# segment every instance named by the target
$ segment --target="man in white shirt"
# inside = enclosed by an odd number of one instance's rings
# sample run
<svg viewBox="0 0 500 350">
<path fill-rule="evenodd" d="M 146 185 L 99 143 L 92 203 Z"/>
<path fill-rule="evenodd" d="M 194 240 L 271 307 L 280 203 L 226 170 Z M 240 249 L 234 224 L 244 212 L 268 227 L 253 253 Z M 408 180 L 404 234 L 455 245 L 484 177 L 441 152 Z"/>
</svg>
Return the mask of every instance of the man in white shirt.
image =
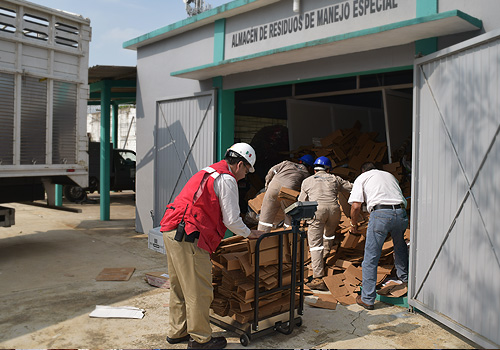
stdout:
<svg viewBox="0 0 500 350">
<path fill-rule="evenodd" d="M 408 249 L 403 235 L 408 225 L 408 217 L 405 209 L 407 204 L 397 180 L 393 175 L 385 171 L 377 170 L 373 163 L 369 162 L 362 165 L 361 170 L 362 174 L 355 180 L 348 202 L 351 206 L 351 232 L 358 233 L 358 219 L 363 202 L 367 204 L 367 209 L 370 213 L 370 217 L 366 235 L 364 257 L 362 265 L 362 292 L 356 299 L 357 303 L 367 309 L 373 310 L 376 294 L 377 268 L 383 245 L 389 231 L 394 244 L 395 264 L 398 277 L 402 282 L 407 283 L 408 277 Z"/>
</svg>

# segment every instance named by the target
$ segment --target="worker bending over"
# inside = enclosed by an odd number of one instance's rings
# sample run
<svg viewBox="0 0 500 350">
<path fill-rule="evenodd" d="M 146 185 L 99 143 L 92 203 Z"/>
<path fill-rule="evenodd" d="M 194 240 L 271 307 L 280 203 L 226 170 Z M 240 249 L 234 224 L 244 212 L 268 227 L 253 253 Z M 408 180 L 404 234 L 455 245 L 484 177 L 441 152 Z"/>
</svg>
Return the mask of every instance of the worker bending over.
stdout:
<svg viewBox="0 0 500 350">
<path fill-rule="evenodd" d="M 358 218 L 362 208 L 362 204 L 366 203 L 370 216 L 367 230 L 362 267 L 362 292 L 356 299 L 356 303 L 367 309 L 373 310 L 376 296 L 377 269 L 383 246 L 387 236 L 390 232 L 394 246 L 395 265 L 398 278 L 405 284 L 408 280 L 408 265 L 409 261 L 408 248 L 404 238 L 404 233 L 408 226 L 408 218 L 406 210 L 407 203 L 397 180 L 391 173 L 377 169 L 372 162 L 362 164 L 361 173 L 355 180 L 351 194 L 348 201 L 351 206 L 351 232 L 358 233 Z"/>
<path fill-rule="evenodd" d="M 270 169 L 265 179 L 265 187 L 266 191 L 264 197 L 259 217 L 258 230 L 266 232 L 270 232 L 273 227 L 274 221 L 279 210 L 283 210 L 278 196 L 282 187 L 288 188 L 299 192 L 303 180 L 311 175 L 314 159 L 311 155 L 306 154 L 298 159 L 299 163 L 286 160 L 276 165 Z M 284 225 L 287 229 L 291 224 L 291 218 L 286 215 Z M 289 203 L 284 203 L 285 208 L 294 202 Z"/>
<path fill-rule="evenodd" d="M 237 143 L 229 148 L 223 160 L 201 170 L 191 177 L 173 203 L 168 204 L 161 225 L 166 249 L 170 284 L 169 322 L 170 326 L 167 339 L 171 345 L 186 341 L 189 349 L 220 349 L 225 347 L 227 343 L 225 337 L 212 337 L 209 315 L 209 311 L 213 298 L 211 254 L 217 249 L 228 228 L 234 233 L 252 239 L 257 238 L 264 233 L 249 229 L 242 221 L 238 204 L 238 190 L 237 181 L 241 180 L 250 172 L 254 172 L 255 152 L 251 146 L 245 143 Z"/>
<path fill-rule="evenodd" d="M 313 280 L 306 284 L 309 288 L 319 290 L 328 290 L 323 280 L 325 273 L 325 258 L 332 248 L 335 232 L 340 221 L 341 211 L 338 200 L 338 192 L 343 191 L 351 192 L 352 184 L 333 174 L 328 174 L 331 167 L 331 161 L 326 157 L 323 156 L 316 159 L 314 163 L 314 168 L 315 174 L 311 176 L 303 181 L 298 201 L 316 201 L 318 204 L 314 219 L 308 221 L 309 224 L 307 234 L 310 251 L 313 274 Z"/>
</svg>

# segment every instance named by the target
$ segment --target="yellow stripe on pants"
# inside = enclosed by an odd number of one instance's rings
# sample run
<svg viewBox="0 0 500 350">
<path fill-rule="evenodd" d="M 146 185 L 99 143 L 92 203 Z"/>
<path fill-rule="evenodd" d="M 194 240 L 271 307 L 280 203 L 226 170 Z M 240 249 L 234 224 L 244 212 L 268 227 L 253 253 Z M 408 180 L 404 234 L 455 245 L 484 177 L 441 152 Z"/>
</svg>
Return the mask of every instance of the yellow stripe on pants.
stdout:
<svg viewBox="0 0 500 350">
<path fill-rule="evenodd" d="M 174 240 L 175 230 L 162 233 L 167 254 L 168 270 L 170 281 L 170 307 L 169 318 L 170 328 L 168 333 L 170 338 L 179 338 L 188 334 L 199 343 L 205 343 L 211 339 L 212 333 L 209 317 L 209 311 L 213 298 L 212 275 L 212 266 L 209 253 L 197 246 L 197 239 L 192 243 L 183 241 L 179 242 Z"/>
</svg>

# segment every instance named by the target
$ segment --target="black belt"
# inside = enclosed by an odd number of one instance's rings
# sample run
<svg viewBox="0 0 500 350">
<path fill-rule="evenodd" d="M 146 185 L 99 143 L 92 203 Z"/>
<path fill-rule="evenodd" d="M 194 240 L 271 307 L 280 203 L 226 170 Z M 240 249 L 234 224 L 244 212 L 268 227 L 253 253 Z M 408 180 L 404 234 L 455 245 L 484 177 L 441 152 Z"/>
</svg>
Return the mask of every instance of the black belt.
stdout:
<svg viewBox="0 0 500 350">
<path fill-rule="evenodd" d="M 403 204 L 393 205 L 389 205 L 377 204 L 379 205 L 375 205 L 372 209 L 372 211 L 380 209 L 405 209 L 405 208 Z"/>
</svg>

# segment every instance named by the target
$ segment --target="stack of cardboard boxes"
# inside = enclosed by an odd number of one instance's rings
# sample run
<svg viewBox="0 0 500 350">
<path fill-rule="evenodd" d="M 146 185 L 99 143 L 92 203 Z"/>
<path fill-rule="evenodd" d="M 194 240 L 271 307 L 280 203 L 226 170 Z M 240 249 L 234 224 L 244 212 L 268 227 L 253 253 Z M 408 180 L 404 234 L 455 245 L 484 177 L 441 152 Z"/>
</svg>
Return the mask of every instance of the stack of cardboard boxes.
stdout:
<svg viewBox="0 0 500 350">
<path fill-rule="evenodd" d="M 236 321 L 243 324 L 253 320 L 255 304 L 255 284 L 256 276 L 255 272 L 257 248 L 257 240 L 250 240 L 237 235 L 223 240 L 216 252 L 212 254 L 213 270 L 214 300 L 212 304 L 212 308 L 215 314 L 223 317 L 230 316 Z M 276 235 L 262 238 L 259 248 L 259 270 L 258 274 L 259 288 L 259 293 L 273 290 L 279 286 L 279 253 L 280 237 Z M 290 290 L 285 289 L 270 293 L 259 299 L 259 320 L 265 318 L 288 311 L 291 303 Z M 282 281 L 282 286 L 290 285 L 292 278 L 291 273 L 292 269 L 291 258 L 293 234 L 289 233 L 282 233 L 283 256 Z M 297 264 L 297 279 L 299 272 L 300 264 Z M 297 296 L 294 302 L 298 303 Z M 304 253 L 308 253 L 305 248 Z"/>
</svg>

